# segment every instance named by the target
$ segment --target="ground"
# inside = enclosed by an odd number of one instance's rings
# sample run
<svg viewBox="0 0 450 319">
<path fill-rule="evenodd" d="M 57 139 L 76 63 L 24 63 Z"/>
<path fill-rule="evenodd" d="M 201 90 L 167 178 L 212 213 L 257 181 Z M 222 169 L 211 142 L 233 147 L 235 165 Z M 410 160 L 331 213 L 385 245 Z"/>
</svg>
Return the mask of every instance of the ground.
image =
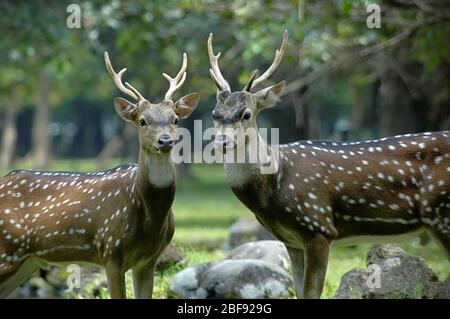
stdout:
<svg viewBox="0 0 450 319">
<path fill-rule="evenodd" d="M 229 227 L 237 218 L 252 215 L 234 196 L 226 183 L 222 166 L 215 165 L 204 165 L 197 164 L 192 166 L 191 179 L 179 179 L 174 206 L 176 225 L 174 240 L 184 251 L 187 257 L 187 263 L 175 265 L 157 274 L 155 280 L 154 298 L 173 298 L 168 293 L 168 285 L 171 277 L 177 272 L 187 266 L 219 259 L 224 257 L 228 253 L 222 250 L 224 240 L 227 238 Z M 332 250 L 323 298 L 332 298 L 339 284 L 341 276 L 352 268 L 365 266 L 365 257 L 370 245 L 359 245 L 350 247 L 337 247 Z M 450 264 L 441 250 L 440 250 L 433 241 L 422 247 L 417 240 L 413 242 L 402 244 L 401 247 L 410 253 L 421 256 L 438 275 L 441 280 L 446 278 L 450 271 Z M 61 160 L 52 162 L 52 170 L 69 170 L 92 171 L 97 169 L 92 165 L 93 160 Z M 128 296 L 133 296 L 130 274 L 127 274 Z M 102 288 L 99 297 L 108 297 L 107 288 Z M 116 160 L 108 163 L 106 167 L 112 167 L 121 163 Z M 17 163 L 18 168 L 25 168 L 30 167 L 27 163 Z M 87 297 L 92 297 L 88 292 Z M 71 297 L 79 297 L 67 294 Z"/>
</svg>

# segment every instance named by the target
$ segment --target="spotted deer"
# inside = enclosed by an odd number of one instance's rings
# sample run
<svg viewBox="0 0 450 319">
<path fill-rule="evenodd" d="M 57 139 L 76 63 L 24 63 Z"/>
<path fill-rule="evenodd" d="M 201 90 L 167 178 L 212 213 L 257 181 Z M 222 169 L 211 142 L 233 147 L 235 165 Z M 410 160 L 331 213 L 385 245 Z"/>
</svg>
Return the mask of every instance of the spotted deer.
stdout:
<svg viewBox="0 0 450 319">
<path fill-rule="evenodd" d="M 187 55 L 183 54 L 182 68 L 174 78 L 162 73 L 170 85 L 163 101 L 155 104 L 148 101 L 130 84 L 121 80 L 126 68 L 116 74 L 106 51 L 104 57 L 107 70 L 119 90 L 132 98 L 134 103 L 119 97 L 114 100 L 115 109 L 122 119 L 137 126 L 140 147 L 138 163 L 124 165 L 105 171 L 90 173 L 17 170 L 0 179 L 0 297 L 7 297 L 39 267 L 55 263 L 83 263 L 100 265 L 105 268 L 109 291 L 112 298 L 126 298 L 125 281 L 124 277 L 127 270 L 132 269 L 135 298 L 146 298 L 152 295 L 155 262 L 174 234 L 174 221 L 171 207 L 175 191 L 175 174 L 171 156 L 174 133 L 179 119 L 187 118 L 194 111 L 199 99 L 198 93 L 192 93 L 173 102 L 172 97 L 186 80 Z"/>
<path fill-rule="evenodd" d="M 213 112 L 214 124 L 216 129 L 215 150 L 224 155 L 241 150 L 245 153 L 244 162 L 224 161 L 225 174 L 233 192 L 241 201 L 272 234 L 286 245 L 291 260 L 296 293 L 299 298 L 320 298 L 325 280 L 330 246 L 334 244 L 357 244 L 366 240 L 391 241 L 426 230 L 450 253 L 450 131 L 402 135 L 361 142 L 298 141 L 277 147 L 279 156 L 272 156 L 275 152 L 275 145 L 268 145 L 259 134 L 241 136 L 250 129 L 257 133 L 256 117 L 262 110 L 273 106 L 280 98 L 285 87 L 285 80 L 268 87 L 252 93 L 256 86 L 269 78 L 279 65 L 287 46 L 288 35 L 286 31 L 280 50 L 276 51 L 275 59 L 267 71 L 259 77 L 255 71 L 243 90 L 232 92 L 230 86 L 221 73 L 218 63 L 219 53 L 215 55 L 212 48 L 212 33 L 207 42 L 208 52 L 211 66 L 210 73 L 217 87 L 217 103 Z M 256 144 L 265 151 L 260 153 L 273 160 L 274 172 L 270 174 L 263 174 L 261 169 L 267 158 L 252 162 L 248 160 Z"/>
</svg>

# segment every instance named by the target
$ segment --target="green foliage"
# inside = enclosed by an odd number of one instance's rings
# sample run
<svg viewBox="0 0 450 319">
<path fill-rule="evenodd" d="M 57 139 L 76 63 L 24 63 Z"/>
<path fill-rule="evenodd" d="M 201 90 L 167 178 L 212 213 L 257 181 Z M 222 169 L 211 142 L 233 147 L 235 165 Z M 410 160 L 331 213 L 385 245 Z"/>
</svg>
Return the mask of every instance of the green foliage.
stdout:
<svg viewBox="0 0 450 319">
<path fill-rule="evenodd" d="M 413 49 L 419 60 L 423 62 L 430 73 L 442 64 L 450 62 L 450 52 L 449 39 L 448 35 L 450 34 L 450 22 L 446 22 L 441 25 L 427 27 L 419 30 L 413 45 Z"/>
<path fill-rule="evenodd" d="M 11 86 L 20 86 L 23 103 L 33 101 L 40 70 L 44 68 L 53 75 L 52 102 L 57 105 L 76 97 L 93 100 L 104 106 L 105 111 L 111 112 L 111 99 L 118 94 L 105 70 L 103 63 L 103 51 L 108 50 L 116 68 L 128 67 L 126 80 L 131 82 L 151 100 L 160 101 L 168 85 L 161 75 L 162 72 L 173 73 L 180 65 L 182 52 L 187 51 L 189 59 L 187 84 L 179 95 L 197 90 L 202 97 L 197 113 L 209 113 L 211 106 L 207 98 L 214 95 L 215 88 L 209 77 L 206 47 L 208 33 L 213 32 L 216 51 L 223 51 L 220 63 L 233 88 L 240 89 L 254 69 L 265 70 L 273 58 L 275 48 L 279 46 L 284 29 L 289 30 L 290 40 L 287 55 L 272 80 L 285 79 L 289 82 L 353 52 L 382 43 L 417 23 L 440 17 L 436 12 L 419 9 L 415 6 L 395 6 L 383 1 L 358 0 L 320 1 L 251 1 L 237 0 L 225 2 L 216 0 L 146 1 L 89 0 L 80 2 L 82 17 L 82 29 L 70 29 L 66 27 L 67 3 L 55 0 L 49 1 L 40 0 L 31 2 L 1 2 L 0 7 L 0 31 L 14 36 L 3 37 L 0 43 L 0 61 L 5 68 L 0 75 L 0 100 L 7 100 Z M 449 61 L 448 35 L 450 24 L 444 21 L 421 27 L 397 46 L 407 53 L 407 60 L 424 64 L 430 74 Z M 345 60 L 323 74 L 312 88 L 316 91 L 323 90 L 325 85 L 342 91 L 333 104 L 356 108 L 358 104 L 348 103 L 348 92 L 342 88 L 340 78 L 358 77 L 361 72 L 380 75 L 369 53 L 368 58 L 357 60 Z M 369 29 L 366 25 L 366 5 L 377 2 L 382 9 L 382 29 Z M 315 94 L 312 103 L 326 106 L 328 101 Z M 393 57 L 400 56 L 399 48 L 381 52 Z M 324 126 L 331 126 L 336 117 L 330 117 Z M 304 11 L 302 20 L 299 12 L 302 2 Z M 364 85 L 369 88 L 376 82 L 370 81 Z M 336 79 L 336 68 L 340 72 Z M 442 13 L 449 11 L 445 6 Z M 401 55 L 402 62 L 406 55 Z"/>
</svg>

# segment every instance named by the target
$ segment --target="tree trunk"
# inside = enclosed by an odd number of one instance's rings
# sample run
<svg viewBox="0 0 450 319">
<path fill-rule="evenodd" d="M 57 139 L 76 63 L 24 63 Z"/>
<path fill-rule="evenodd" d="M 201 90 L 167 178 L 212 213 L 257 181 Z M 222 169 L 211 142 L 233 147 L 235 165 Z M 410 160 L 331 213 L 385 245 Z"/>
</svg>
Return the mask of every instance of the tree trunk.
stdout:
<svg viewBox="0 0 450 319">
<path fill-rule="evenodd" d="M 417 131 L 416 118 L 414 107 L 417 103 L 400 77 L 394 70 L 390 69 L 385 72 L 381 77 L 380 95 L 381 104 L 379 109 L 380 129 L 380 136 L 388 136 L 398 134 L 403 134 Z"/>
<path fill-rule="evenodd" d="M 51 119 L 49 98 L 51 81 L 50 75 L 46 72 L 42 72 L 39 79 L 36 106 L 36 110 L 33 121 L 32 134 L 32 160 L 37 167 L 44 167 L 48 166 L 51 159 L 51 137 L 49 133 L 49 127 Z"/>
<path fill-rule="evenodd" d="M 301 90 L 297 90 L 293 101 L 293 105 L 295 113 L 295 126 L 297 130 L 298 134 L 298 138 L 302 139 L 306 139 L 311 138 L 311 131 L 310 114 L 307 101 L 307 91 L 308 87 L 304 86 Z"/>
<path fill-rule="evenodd" d="M 109 159 L 113 157 L 120 151 L 123 146 L 125 142 L 129 140 L 136 135 L 136 128 L 130 125 L 126 125 L 124 129 L 121 134 L 116 136 L 107 143 L 102 150 L 96 159 L 96 163 L 98 167 L 102 167 L 107 161 Z"/>
<path fill-rule="evenodd" d="M 446 130 L 450 129 L 450 63 L 444 63 L 435 69 L 435 75 L 432 81 L 432 89 L 430 93 L 430 98 L 431 102 L 430 109 L 426 111 L 428 114 L 429 124 L 426 130 Z"/>
<path fill-rule="evenodd" d="M 0 157 L 0 170 L 6 170 L 10 167 L 15 156 L 17 137 L 17 114 L 20 108 L 17 90 L 13 89 L 11 95 L 9 102 L 6 107 L 5 118 L 5 122 L 3 131 L 2 135 Z"/>
</svg>

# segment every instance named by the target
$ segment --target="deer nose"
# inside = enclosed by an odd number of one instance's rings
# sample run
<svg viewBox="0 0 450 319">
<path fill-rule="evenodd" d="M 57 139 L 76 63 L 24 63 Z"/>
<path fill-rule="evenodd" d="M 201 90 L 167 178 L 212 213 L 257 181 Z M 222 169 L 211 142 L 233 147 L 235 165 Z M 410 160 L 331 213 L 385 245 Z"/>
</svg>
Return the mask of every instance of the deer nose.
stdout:
<svg viewBox="0 0 450 319">
<path fill-rule="evenodd" d="M 232 144 L 232 142 L 230 138 L 226 135 L 217 135 L 215 139 L 215 146 L 223 151 L 229 148 Z"/>
<path fill-rule="evenodd" d="M 226 135 L 218 135 L 215 140 L 218 145 L 221 146 L 226 147 L 228 144 L 229 143 Z"/>
<path fill-rule="evenodd" d="M 161 150 L 170 150 L 173 146 L 174 143 L 172 138 L 169 134 L 165 133 L 159 137 L 157 144 L 158 142 L 158 148 Z"/>
</svg>

